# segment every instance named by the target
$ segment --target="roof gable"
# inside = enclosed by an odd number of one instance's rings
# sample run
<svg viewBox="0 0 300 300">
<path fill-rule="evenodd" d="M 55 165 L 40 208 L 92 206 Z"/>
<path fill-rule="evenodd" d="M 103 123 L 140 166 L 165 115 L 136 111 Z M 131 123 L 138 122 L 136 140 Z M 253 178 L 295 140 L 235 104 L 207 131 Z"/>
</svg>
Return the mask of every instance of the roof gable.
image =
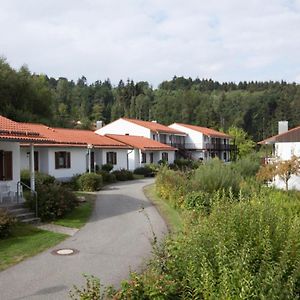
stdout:
<svg viewBox="0 0 300 300">
<path fill-rule="evenodd" d="M 300 126 L 288 130 L 287 132 L 286 132 L 279 134 L 273 136 L 259 142 L 258 144 L 270 144 L 278 142 L 300 142 Z"/>
<path fill-rule="evenodd" d="M 104 136 L 106 136 L 126 144 L 138 149 L 145 151 L 149 150 L 149 151 L 153 150 L 170 151 L 174 151 L 177 149 L 167 145 L 150 139 L 142 136 L 124 135 L 120 135 L 108 134 Z"/>
<path fill-rule="evenodd" d="M 185 135 L 185 133 L 179 131 L 169 127 L 156 122 L 139 120 L 135 119 L 125 118 L 120 118 L 122 119 L 135 124 L 149 129 L 152 131 L 162 133 L 177 134 L 181 135 Z"/>
<path fill-rule="evenodd" d="M 219 138 L 225 138 L 229 139 L 231 138 L 230 136 L 226 134 L 210 128 L 202 127 L 194 125 L 187 124 L 181 123 L 173 123 L 178 125 L 195 131 L 199 132 L 208 136 Z"/>
</svg>

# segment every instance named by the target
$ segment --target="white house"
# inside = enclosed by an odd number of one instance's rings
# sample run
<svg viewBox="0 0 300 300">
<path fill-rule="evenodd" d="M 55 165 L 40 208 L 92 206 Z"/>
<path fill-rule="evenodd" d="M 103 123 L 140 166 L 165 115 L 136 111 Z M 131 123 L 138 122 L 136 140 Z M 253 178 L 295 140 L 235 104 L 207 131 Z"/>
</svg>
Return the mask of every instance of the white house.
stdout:
<svg viewBox="0 0 300 300">
<path fill-rule="evenodd" d="M 2 203 L 4 198 L 7 198 L 12 201 L 16 199 L 16 193 L 17 193 L 20 180 L 20 143 L 25 142 L 32 146 L 29 147 L 29 159 L 32 170 L 34 162 L 33 159 L 32 143 L 37 143 L 50 142 L 50 139 L 48 139 L 37 132 L 32 130 L 20 123 L 15 122 L 0 115 L 0 203 Z M 34 191 L 34 172 L 31 172 L 31 177 L 32 188 Z"/>
<path fill-rule="evenodd" d="M 150 139 L 142 136 L 126 135 L 120 135 L 108 134 L 107 137 L 131 146 L 133 149 L 128 151 L 128 169 L 133 170 L 146 164 L 153 163 L 157 163 L 160 161 L 164 161 L 170 164 L 174 162 L 175 156 L 175 148 L 165 144 Z"/>
<path fill-rule="evenodd" d="M 111 139 L 108 137 L 98 135 L 92 131 L 84 130 L 57 128 L 53 128 L 40 124 L 26 124 L 26 126 L 53 140 L 56 143 L 51 143 L 40 145 L 35 145 L 34 159 L 35 161 L 35 170 L 54 176 L 57 180 L 65 181 L 69 180 L 73 175 L 94 171 L 96 167 L 109 163 L 113 165 L 114 170 L 127 168 L 127 150 L 132 148 L 121 142 Z M 27 144 L 21 144 L 21 169 L 29 169 L 29 148 Z"/>
<path fill-rule="evenodd" d="M 97 130 L 96 129 L 96 133 L 102 135 L 110 134 L 125 135 L 130 135 L 141 136 L 178 148 L 184 144 L 186 134 L 180 131 L 158 123 L 155 121 L 145 121 L 134 119 L 125 118 L 121 118 L 116 120 Z"/>
<path fill-rule="evenodd" d="M 224 161 L 230 161 L 230 136 L 224 133 L 208 128 L 193 125 L 178 123 L 174 123 L 168 126 L 171 128 L 177 130 L 186 134 L 184 148 L 186 155 L 194 159 L 199 160 L 206 160 L 211 158 L 216 157 Z"/>
<path fill-rule="evenodd" d="M 274 136 L 268 138 L 258 143 L 264 145 L 272 145 L 272 156 L 265 158 L 265 163 L 271 163 L 275 159 L 281 161 L 289 160 L 294 155 L 300 158 L 300 126 L 296 127 L 292 129 L 288 130 L 288 121 L 280 121 L 278 124 L 278 134 Z M 300 190 L 300 176 L 293 175 L 289 181 L 289 189 L 295 189 Z M 285 188 L 284 182 L 278 178 L 275 178 L 273 183 L 276 187 L 281 188 Z"/>
</svg>

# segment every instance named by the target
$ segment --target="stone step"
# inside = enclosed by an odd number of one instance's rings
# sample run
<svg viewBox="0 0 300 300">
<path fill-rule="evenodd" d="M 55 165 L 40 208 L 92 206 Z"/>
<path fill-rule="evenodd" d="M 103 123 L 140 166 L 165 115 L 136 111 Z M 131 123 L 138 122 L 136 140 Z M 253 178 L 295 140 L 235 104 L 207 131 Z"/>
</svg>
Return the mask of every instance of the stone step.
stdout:
<svg viewBox="0 0 300 300">
<path fill-rule="evenodd" d="M 28 212 L 28 208 L 20 207 L 21 208 L 16 208 L 10 209 L 8 210 L 11 214 L 16 215 Z"/>
<path fill-rule="evenodd" d="M 35 213 L 31 212 L 25 212 L 27 213 L 23 213 L 15 215 L 16 218 L 20 221 L 28 219 L 31 219 L 35 217 Z"/>
<path fill-rule="evenodd" d="M 20 220 L 21 223 L 28 224 L 39 224 L 40 222 L 40 218 L 33 217 L 35 218 L 31 218 Z"/>
</svg>

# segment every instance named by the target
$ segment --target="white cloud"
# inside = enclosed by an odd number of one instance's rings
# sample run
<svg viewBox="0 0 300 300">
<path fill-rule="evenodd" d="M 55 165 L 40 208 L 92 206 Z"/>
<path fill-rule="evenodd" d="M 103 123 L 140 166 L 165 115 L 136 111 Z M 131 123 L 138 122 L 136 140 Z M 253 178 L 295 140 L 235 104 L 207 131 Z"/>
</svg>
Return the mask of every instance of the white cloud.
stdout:
<svg viewBox="0 0 300 300">
<path fill-rule="evenodd" d="M 115 85 L 120 79 L 146 80 L 155 85 L 174 76 L 209 77 L 223 81 L 256 80 L 299 80 L 295 74 L 300 74 L 300 0 L 291 0 L 241 1 L 235 0 L 221 1 L 213 0 L 209 1 L 199 0 L 182 1 L 176 0 L 128 0 L 124 1 L 70 0 L 26 0 L 8 0 L 1 4 L 0 17 L 0 54 L 6 56 L 14 68 L 26 63 L 33 72 L 44 73 L 55 77 L 64 76 L 75 80 L 82 75 L 86 76 L 90 82 L 109 77 Z"/>
</svg>

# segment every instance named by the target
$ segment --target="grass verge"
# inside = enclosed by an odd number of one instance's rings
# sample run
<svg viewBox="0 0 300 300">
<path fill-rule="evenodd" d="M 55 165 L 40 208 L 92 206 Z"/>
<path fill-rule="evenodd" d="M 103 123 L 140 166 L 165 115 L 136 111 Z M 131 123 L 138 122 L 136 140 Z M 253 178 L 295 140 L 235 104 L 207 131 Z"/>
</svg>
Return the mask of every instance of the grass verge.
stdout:
<svg viewBox="0 0 300 300">
<path fill-rule="evenodd" d="M 43 230 L 38 229 L 33 226 L 24 224 L 18 224 L 13 228 L 11 236 L 5 239 L 0 240 L 0 271 L 5 269 L 27 258 L 35 255 L 57 244 L 69 236 L 63 234 L 51 232 Z"/>
<path fill-rule="evenodd" d="M 164 219 L 167 225 L 169 230 L 172 232 L 177 232 L 183 229 L 183 224 L 182 219 L 179 212 L 168 203 L 159 197 L 156 192 L 155 184 L 150 184 L 152 185 L 149 185 L 144 188 L 144 192 L 146 196 L 156 207 L 161 215 Z"/>
<path fill-rule="evenodd" d="M 53 221 L 53 224 L 59 225 L 72 228 L 80 228 L 84 225 L 85 225 L 89 218 L 92 212 L 94 205 L 95 198 L 96 196 L 95 195 L 87 194 L 80 193 L 80 196 L 84 196 L 86 198 L 87 202 L 82 203 L 69 213 L 62 218 L 57 220 Z"/>
</svg>

